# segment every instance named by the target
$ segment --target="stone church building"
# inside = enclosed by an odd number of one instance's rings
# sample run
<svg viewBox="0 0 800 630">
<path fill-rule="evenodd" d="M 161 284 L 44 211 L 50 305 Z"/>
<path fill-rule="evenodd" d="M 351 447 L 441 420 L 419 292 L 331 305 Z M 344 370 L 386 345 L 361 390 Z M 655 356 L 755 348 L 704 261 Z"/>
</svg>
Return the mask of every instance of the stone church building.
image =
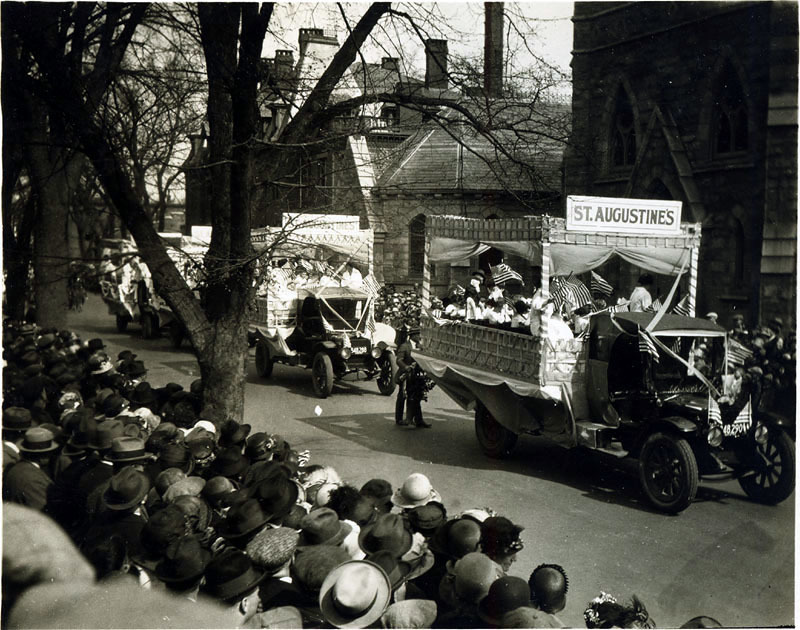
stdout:
<svg viewBox="0 0 800 630">
<path fill-rule="evenodd" d="M 717 311 L 723 324 L 729 323 L 732 312 L 743 312 L 751 325 L 776 315 L 794 323 L 796 312 L 798 13 L 796 2 L 576 2 L 574 10 L 572 140 L 565 159 L 566 194 L 682 200 L 684 221 L 702 223 L 702 240 L 699 265 L 698 312 Z M 618 267 L 603 270 L 622 287 L 634 285 L 635 277 Z M 658 289 L 665 294 L 669 287 L 668 279 L 659 279 Z"/>
</svg>

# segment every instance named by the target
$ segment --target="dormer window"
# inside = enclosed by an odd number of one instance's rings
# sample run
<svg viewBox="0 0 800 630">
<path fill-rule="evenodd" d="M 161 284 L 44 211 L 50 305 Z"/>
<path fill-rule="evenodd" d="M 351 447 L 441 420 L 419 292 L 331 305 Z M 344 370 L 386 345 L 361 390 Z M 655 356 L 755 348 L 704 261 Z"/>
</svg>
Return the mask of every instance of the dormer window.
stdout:
<svg viewBox="0 0 800 630">
<path fill-rule="evenodd" d="M 748 120 L 746 103 L 741 84 L 730 62 L 727 62 L 721 73 L 716 86 L 716 96 L 713 108 L 713 133 L 712 137 L 714 153 L 718 155 L 746 151 L 748 147 Z"/>
</svg>

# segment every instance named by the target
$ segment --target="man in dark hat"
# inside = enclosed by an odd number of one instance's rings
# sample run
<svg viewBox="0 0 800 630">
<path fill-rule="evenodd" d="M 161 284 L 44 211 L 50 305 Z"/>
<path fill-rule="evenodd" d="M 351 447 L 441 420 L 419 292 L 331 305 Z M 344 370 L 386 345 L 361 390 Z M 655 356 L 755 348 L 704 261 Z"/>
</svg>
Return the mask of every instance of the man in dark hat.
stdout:
<svg viewBox="0 0 800 630">
<path fill-rule="evenodd" d="M 21 407 L 9 407 L 3 410 L 2 425 L 3 451 L 3 459 L 2 463 L 4 472 L 9 467 L 20 460 L 20 451 L 17 443 L 23 436 L 25 432 L 33 426 L 31 414 L 29 410 Z"/>
<path fill-rule="evenodd" d="M 212 560 L 205 569 L 205 580 L 202 590 L 208 595 L 218 600 L 229 610 L 233 627 L 241 627 L 252 617 L 257 613 L 260 605 L 259 592 L 259 585 L 266 576 L 264 572 L 255 568 L 250 559 L 244 552 L 234 549 L 228 549 Z"/>
<path fill-rule="evenodd" d="M 412 350 L 419 347 L 420 340 L 419 336 L 420 330 L 416 328 L 407 331 L 407 338 L 402 340 L 396 354 L 397 368 L 398 392 L 395 409 L 395 420 L 397 425 L 404 426 L 412 423 L 421 428 L 431 428 L 431 424 L 424 421 L 422 414 L 421 402 L 424 397 L 420 381 L 424 377 L 417 372 L 417 364 L 412 355 Z M 408 408 L 406 411 L 406 398 L 408 402 Z M 407 415 L 403 417 L 405 409 Z"/>
<path fill-rule="evenodd" d="M 40 427 L 27 429 L 22 440 L 17 443 L 21 459 L 5 472 L 3 482 L 3 500 L 15 502 L 39 510 L 44 510 L 48 499 L 48 492 L 53 484 L 52 478 L 46 471 L 52 457 L 59 448 L 51 431 Z"/>
</svg>

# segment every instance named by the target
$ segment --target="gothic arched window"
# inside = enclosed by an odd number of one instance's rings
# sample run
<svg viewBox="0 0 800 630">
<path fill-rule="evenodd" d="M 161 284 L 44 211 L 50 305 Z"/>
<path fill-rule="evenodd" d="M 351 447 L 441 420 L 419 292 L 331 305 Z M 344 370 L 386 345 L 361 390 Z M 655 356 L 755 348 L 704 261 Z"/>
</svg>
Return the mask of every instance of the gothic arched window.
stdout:
<svg viewBox="0 0 800 630">
<path fill-rule="evenodd" d="M 409 224 L 408 241 L 408 277 L 422 277 L 424 266 L 425 231 L 426 222 L 426 218 L 424 214 L 419 214 L 411 220 Z"/>
<path fill-rule="evenodd" d="M 727 61 L 717 81 L 713 109 L 713 132 L 712 139 L 714 153 L 718 155 L 748 150 L 748 121 L 746 101 L 741 83 L 731 63 Z"/>
<path fill-rule="evenodd" d="M 636 137 L 634 112 L 629 98 L 624 88 L 620 86 L 617 96 L 611 131 L 612 135 L 611 141 L 612 165 L 616 167 L 633 165 L 636 158 Z"/>
</svg>

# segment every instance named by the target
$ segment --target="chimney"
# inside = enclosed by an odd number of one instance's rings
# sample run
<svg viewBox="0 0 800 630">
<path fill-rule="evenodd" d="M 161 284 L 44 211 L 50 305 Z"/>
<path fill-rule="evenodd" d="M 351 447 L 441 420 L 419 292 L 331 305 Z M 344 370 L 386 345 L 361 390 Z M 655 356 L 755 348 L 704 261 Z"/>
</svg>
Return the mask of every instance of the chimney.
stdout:
<svg viewBox="0 0 800 630">
<path fill-rule="evenodd" d="M 276 50 L 275 55 L 274 68 L 276 77 L 285 77 L 290 74 L 294 65 L 293 52 L 290 50 Z"/>
<path fill-rule="evenodd" d="M 447 62 L 448 48 L 448 44 L 447 40 L 433 39 L 428 39 L 425 44 L 426 56 L 426 64 L 425 87 L 444 90 L 448 89 Z"/>
<path fill-rule="evenodd" d="M 393 57 L 383 57 L 381 64 L 382 69 L 392 70 L 397 71 L 399 67 L 399 58 Z"/>
<path fill-rule="evenodd" d="M 502 96 L 503 88 L 503 35 L 504 27 L 503 20 L 504 2 L 485 2 L 485 40 L 484 63 L 484 85 L 487 96 L 496 98 Z"/>
<path fill-rule="evenodd" d="M 298 41 L 299 45 L 299 55 L 302 59 L 309 43 L 320 43 L 338 46 L 338 40 L 336 36 L 329 31 L 327 35 L 324 30 L 319 28 L 300 28 Z"/>
</svg>

